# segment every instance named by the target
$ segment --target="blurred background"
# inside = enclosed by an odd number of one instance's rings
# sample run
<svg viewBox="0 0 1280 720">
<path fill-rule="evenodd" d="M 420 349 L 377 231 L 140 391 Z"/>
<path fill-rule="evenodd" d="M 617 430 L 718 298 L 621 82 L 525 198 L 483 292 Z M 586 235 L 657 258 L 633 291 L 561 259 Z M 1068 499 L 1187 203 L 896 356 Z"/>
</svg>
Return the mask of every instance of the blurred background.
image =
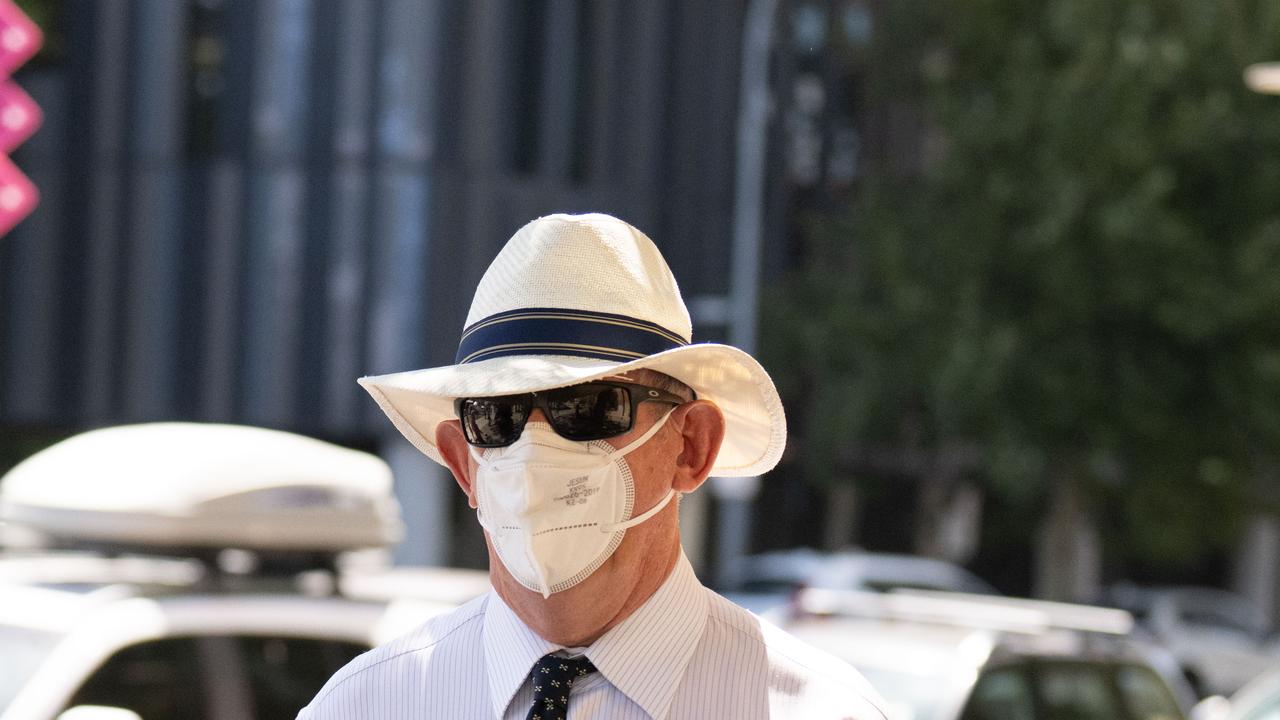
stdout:
<svg viewBox="0 0 1280 720">
<path fill-rule="evenodd" d="M 961 565 L 1006 594 L 1094 602 L 1116 586 L 1187 585 L 1233 591 L 1270 625 L 1280 611 L 1280 97 L 1251 92 L 1241 77 L 1249 64 L 1280 58 L 1280 4 L 1272 1 L 1010 0 L 958 3 L 917 0 L 385 0 L 20 0 L 46 34 L 43 51 L 15 75 L 45 111 L 45 126 L 14 155 L 43 193 L 38 210 L 0 242 L 0 473 L 47 445 L 93 427 L 158 420 L 231 422 L 289 430 L 379 454 L 391 464 L 407 528 L 398 563 L 484 567 L 481 531 L 446 473 L 408 447 L 354 381 L 359 376 L 451 363 L 474 286 L 501 244 L 527 220 L 553 212 L 607 211 L 643 229 L 668 257 L 694 318 L 695 341 L 730 341 L 756 353 L 780 386 L 791 433 L 784 463 L 762 480 L 716 481 L 682 508 L 689 553 L 710 583 L 728 590 L 743 584 L 745 555 L 795 547 L 916 554 Z"/>
</svg>

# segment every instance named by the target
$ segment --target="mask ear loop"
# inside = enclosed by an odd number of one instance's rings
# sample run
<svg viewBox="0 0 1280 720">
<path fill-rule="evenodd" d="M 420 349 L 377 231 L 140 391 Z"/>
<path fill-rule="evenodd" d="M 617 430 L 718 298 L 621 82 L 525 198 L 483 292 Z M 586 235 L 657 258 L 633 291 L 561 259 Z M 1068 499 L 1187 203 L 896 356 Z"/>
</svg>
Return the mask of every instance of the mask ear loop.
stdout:
<svg viewBox="0 0 1280 720">
<path fill-rule="evenodd" d="M 643 513 L 623 521 L 616 523 L 601 524 L 597 526 L 602 533 L 611 533 L 630 528 L 642 523 L 654 516 L 664 508 L 677 494 L 675 490 L 671 489 L 662 500 Z M 610 453 L 610 457 L 615 460 L 628 454 L 648 441 L 663 427 L 675 408 L 673 407 L 666 412 L 655 424 L 639 437 L 627 445 Z"/>
<path fill-rule="evenodd" d="M 659 513 L 677 494 L 675 490 L 671 488 L 664 498 L 647 511 L 639 515 L 618 523 L 604 524 L 599 524 L 598 529 L 603 533 L 611 533 L 626 529 L 641 524 Z"/>
<path fill-rule="evenodd" d="M 670 409 L 643 434 L 622 448 L 617 449 L 610 453 L 611 457 L 625 456 L 642 445 L 654 436 L 663 427 L 675 408 Z"/>
<path fill-rule="evenodd" d="M 476 508 L 475 510 L 477 519 L 482 527 L 492 535 L 495 535 L 499 532 L 500 528 L 491 525 L 488 521 L 481 507 L 483 503 L 479 503 L 478 473 L 476 477 L 472 478 L 473 486 L 477 499 Z M 480 467 L 484 467 L 484 462 L 481 456 L 475 447 L 469 446 L 469 450 L 472 457 Z"/>
</svg>

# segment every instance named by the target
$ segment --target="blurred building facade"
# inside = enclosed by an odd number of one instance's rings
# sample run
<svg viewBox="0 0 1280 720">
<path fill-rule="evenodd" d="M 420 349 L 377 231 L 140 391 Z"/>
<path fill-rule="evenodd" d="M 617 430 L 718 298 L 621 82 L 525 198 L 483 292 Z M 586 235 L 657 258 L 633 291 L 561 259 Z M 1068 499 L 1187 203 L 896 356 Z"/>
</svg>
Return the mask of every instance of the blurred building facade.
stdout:
<svg viewBox="0 0 1280 720">
<path fill-rule="evenodd" d="M 666 253 L 694 315 L 695 339 L 720 339 L 725 331 L 742 3 L 706 0 L 629 3 L 620 0 L 440 1 L 214 0 L 64 0 L 38 4 L 52 20 L 50 50 L 22 79 L 46 112 L 46 125 L 16 159 L 44 193 L 41 208 L 0 244 L 0 427 L 59 434 L 110 424 L 176 419 L 265 425 L 385 450 L 400 472 L 405 500 L 430 548 L 409 558 L 434 562 L 479 560 L 478 533 L 468 547 L 442 547 L 442 530 L 460 512 L 451 482 L 425 482 L 410 475 L 443 473 L 395 444 L 390 426 L 354 382 L 357 376 L 450 363 L 475 283 L 511 232 L 538 215 L 559 211 L 608 211 L 644 229 Z"/>
</svg>

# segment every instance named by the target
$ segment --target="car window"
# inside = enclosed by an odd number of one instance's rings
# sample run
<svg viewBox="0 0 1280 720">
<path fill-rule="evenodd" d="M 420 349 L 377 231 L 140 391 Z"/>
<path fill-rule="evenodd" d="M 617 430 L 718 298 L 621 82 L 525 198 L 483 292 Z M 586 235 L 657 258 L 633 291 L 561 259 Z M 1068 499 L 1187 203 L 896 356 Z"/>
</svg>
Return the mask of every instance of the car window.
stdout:
<svg viewBox="0 0 1280 720">
<path fill-rule="evenodd" d="M 76 693 L 69 706 L 85 704 L 114 706 L 132 710 L 145 720 L 262 720 L 292 717 L 313 698 L 332 674 L 368 647 L 357 643 L 307 638 L 246 637 L 170 638 L 144 643 L 121 650 L 105 662 Z"/>
<path fill-rule="evenodd" d="M 2 714 L 29 678 L 45 660 L 61 636 L 50 632 L 29 628 L 10 625 L 0 625 L 0 668 L 4 668 L 0 675 L 0 714 Z"/>
<path fill-rule="evenodd" d="M 253 706 L 258 719 L 291 718 L 311 700 L 333 674 L 357 655 L 367 650 L 367 646 L 347 642 L 305 638 L 277 638 L 241 637 L 238 642 L 253 694 Z"/>
<path fill-rule="evenodd" d="M 962 720 L 1034 720 L 1035 716 L 1031 688 L 1026 674 L 1021 670 L 1010 668 L 993 670 L 985 673 L 977 682 L 963 713 Z"/>
<path fill-rule="evenodd" d="M 1107 666 L 1078 663 L 1048 663 L 1037 665 L 1035 673 L 1045 720 L 1112 720 L 1125 717 L 1117 705 L 1115 696 L 1111 690 Z"/>
<path fill-rule="evenodd" d="M 1181 720 L 1182 715 L 1175 699 L 1166 684 L 1153 672 L 1147 668 L 1132 666 L 1120 666 L 1116 673 L 1116 682 L 1131 717 L 1137 720 Z"/>
<path fill-rule="evenodd" d="M 165 720 L 171 718 L 185 718 L 191 720 L 210 720 L 209 701 L 205 678 L 200 672 L 195 638 L 170 638 L 139 644 L 123 649 L 111 657 L 78 689 L 68 706 L 85 705 L 104 705 L 132 710 L 145 720 Z"/>
</svg>

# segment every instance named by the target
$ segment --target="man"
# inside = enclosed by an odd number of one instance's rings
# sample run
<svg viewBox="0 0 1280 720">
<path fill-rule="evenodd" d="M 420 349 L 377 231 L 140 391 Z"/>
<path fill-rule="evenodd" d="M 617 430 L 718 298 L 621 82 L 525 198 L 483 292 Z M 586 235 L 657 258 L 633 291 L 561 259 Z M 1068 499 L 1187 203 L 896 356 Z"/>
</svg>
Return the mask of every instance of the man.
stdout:
<svg viewBox="0 0 1280 720">
<path fill-rule="evenodd" d="M 336 674 L 299 717 L 309 720 L 418 718 L 536 720 L 571 718 L 730 718 L 883 719 L 874 693 L 850 667 L 799 642 L 701 586 L 681 550 L 676 497 L 697 489 L 709 475 L 757 475 L 774 467 L 785 444 L 785 422 L 779 398 L 766 372 L 745 352 L 720 344 L 690 344 L 691 324 L 675 281 L 654 244 L 637 229 L 606 215 L 555 215 L 534 220 L 516 233 L 495 259 L 477 288 L 454 365 L 360 380 L 399 430 L 425 454 L 449 468 L 485 530 L 493 591 L 399 639 L 365 654 Z"/>
</svg>

